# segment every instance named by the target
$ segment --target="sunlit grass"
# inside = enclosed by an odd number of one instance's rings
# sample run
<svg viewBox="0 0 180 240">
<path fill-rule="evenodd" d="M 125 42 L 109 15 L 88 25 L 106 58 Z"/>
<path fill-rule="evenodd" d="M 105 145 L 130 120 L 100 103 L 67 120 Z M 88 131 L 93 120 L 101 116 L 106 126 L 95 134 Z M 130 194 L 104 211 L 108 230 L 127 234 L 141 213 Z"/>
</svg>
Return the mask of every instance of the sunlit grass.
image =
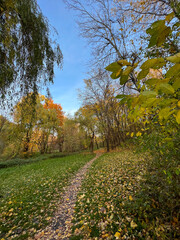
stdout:
<svg viewBox="0 0 180 240">
<path fill-rule="evenodd" d="M 61 158 L 49 159 L 26 165 L 13 167 L 0 170 L 1 195 L 0 210 L 0 218 L 2 223 L 0 229 L 0 238 L 9 239 L 27 239 L 31 235 L 32 235 L 39 229 L 47 225 L 50 220 L 60 196 L 63 187 L 68 184 L 68 181 L 77 171 L 80 168 L 94 156 L 93 154 L 77 154 Z"/>
</svg>

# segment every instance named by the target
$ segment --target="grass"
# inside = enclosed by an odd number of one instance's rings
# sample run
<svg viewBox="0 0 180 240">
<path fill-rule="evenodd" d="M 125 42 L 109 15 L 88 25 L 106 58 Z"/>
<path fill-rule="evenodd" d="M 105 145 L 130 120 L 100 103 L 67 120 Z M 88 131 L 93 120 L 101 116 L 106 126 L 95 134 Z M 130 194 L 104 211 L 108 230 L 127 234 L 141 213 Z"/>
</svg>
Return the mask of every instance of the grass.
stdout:
<svg viewBox="0 0 180 240">
<path fill-rule="evenodd" d="M 0 202 L 0 239 L 26 239 L 34 234 L 37 230 L 42 228 L 48 224 L 52 216 L 62 191 L 63 187 L 67 185 L 69 180 L 78 170 L 80 168 L 94 156 L 93 154 L 77 154 L 60 158 L 56 158 L 40 161 L 30 164 L 8 168 L 0 169 L 0 180 L 1 184 L 0 195 L 1 195 Z"/>
<path fill-rule="evenodd" d="M 37 156 L 37 154 L 31 157 L 25 158 L 15 158 L 6 160 L 2 159 L 0 159 L 0 169 L 3 168 L 13 167 L 18 165 L 18 166 L 22 165 L 29 164 L 40 161 L 45 160 L 52 158 L 58 158 L 67 156 L 75 154 L 73 153 L 52 153 L 50 154 L 38 154 Z"/>
<path fill-rule="evenodd" d="M 172 222 L 163 222 L 160 206 L 158 202 L 148 195 L 148 188 L 153 186 L 148 185 L 145 176 L 149 160 L 149 156 L 144 153 L 135 154 L 132 150 L 125 150 L 122 152 L 105 154 L 94 162 L 86 178 L 83 183 L 81 191 L 78 196 L 73 223 L 74 223 L 71 240 L 86 239 L 92 239 L 96 240 L 107 239 L 136 239 L 140 240 L 147 239 L 178 239 L 178 219 L 175 217 Z M 146 185 L 146 193 L 143 188 L 144 184 Z"/>
</svg>

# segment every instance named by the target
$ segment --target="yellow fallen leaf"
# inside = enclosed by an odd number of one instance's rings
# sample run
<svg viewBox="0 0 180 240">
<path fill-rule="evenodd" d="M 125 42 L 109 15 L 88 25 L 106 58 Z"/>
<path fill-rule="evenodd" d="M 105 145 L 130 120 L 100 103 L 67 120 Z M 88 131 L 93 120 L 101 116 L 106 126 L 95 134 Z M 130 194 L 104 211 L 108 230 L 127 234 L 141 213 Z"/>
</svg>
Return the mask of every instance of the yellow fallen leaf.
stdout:
<svg viewBox="0 0 180 240">
<path fill-rule="evenodd" d="M 12 204 L 12 201 L 9 201 L 8 204 Z"/>
<path fill-rule="evenodd" d="M 131 195 L 129 197 L 130 202 L 131 201 L 133 201 L 133 199 Z"/>
<path fill-rule="evenodd" d="M 114 236 L 117 238 L 115 239 L 120 239 L 121 234 L 118 232 L 116 232 Z"/>
<path fill-rule="evenodd" d="M 108 236 L 109 238 L 109 234 L 105 234 L 103 235 L 102 236 L 102 237 L 107 239 Z"/>
<path fill-rule="evenodd" d="M 138 225 L 132 220 L 130 224 L 131 228 L 133 228 L 133 229 L 137 227 Z"/>
<path fill-rule="evenodd" d="M 8 211 L 11 212 L 15 210 L 12 208 Z"/>
<path fill-rule="evenodd" d="M 51 217 L 47 217 L 46 219 L 47 221 L 51 219 Z"/>
</svg>

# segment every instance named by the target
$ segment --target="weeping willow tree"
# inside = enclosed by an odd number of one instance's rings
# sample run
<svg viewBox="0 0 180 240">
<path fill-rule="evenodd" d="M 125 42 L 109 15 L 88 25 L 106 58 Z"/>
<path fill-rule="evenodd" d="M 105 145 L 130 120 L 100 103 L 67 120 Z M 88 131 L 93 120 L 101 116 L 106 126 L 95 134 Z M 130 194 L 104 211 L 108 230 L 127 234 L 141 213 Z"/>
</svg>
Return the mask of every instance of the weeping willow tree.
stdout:
<svg viewBox="0 0 180 240">
<path fill-rule="evenodd" d="M 9 104 L 15 97 L 19 97 L 30 92 L 37 93 L 40 86 L 45 85 L 49 82 L 53 82 L 54 72 L 54 64 L 61 66 L 63 57 L 58 43 L 51 38 L 50 33 L 50 27 L 47 20 L 43 15 L 38 5 L 36 0 L 1 0 L 0 3 L 0 98 L 1 106 L 8 99 Z"/>
</svg>

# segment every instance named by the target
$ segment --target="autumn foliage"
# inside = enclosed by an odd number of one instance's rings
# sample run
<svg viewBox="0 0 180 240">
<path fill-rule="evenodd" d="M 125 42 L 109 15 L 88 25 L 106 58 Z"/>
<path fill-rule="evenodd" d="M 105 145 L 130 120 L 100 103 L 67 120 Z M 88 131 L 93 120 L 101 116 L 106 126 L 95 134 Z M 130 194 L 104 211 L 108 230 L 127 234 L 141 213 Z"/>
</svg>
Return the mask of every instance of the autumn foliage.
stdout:
<svg viewBox="0 0 180 240">
<path fill-rule="evenodd" d="M 59 104 L 54 103 L 52 99 L 46 99 L 44 106 L 43 104 L 44 109 L 56 111 L 55 112 L 57 115 L 58 120 L 59 118 L 59 125 L 61 126 L 63 125 L 63 121 L 64 117 L 61 105 Z"/>
</svg>

